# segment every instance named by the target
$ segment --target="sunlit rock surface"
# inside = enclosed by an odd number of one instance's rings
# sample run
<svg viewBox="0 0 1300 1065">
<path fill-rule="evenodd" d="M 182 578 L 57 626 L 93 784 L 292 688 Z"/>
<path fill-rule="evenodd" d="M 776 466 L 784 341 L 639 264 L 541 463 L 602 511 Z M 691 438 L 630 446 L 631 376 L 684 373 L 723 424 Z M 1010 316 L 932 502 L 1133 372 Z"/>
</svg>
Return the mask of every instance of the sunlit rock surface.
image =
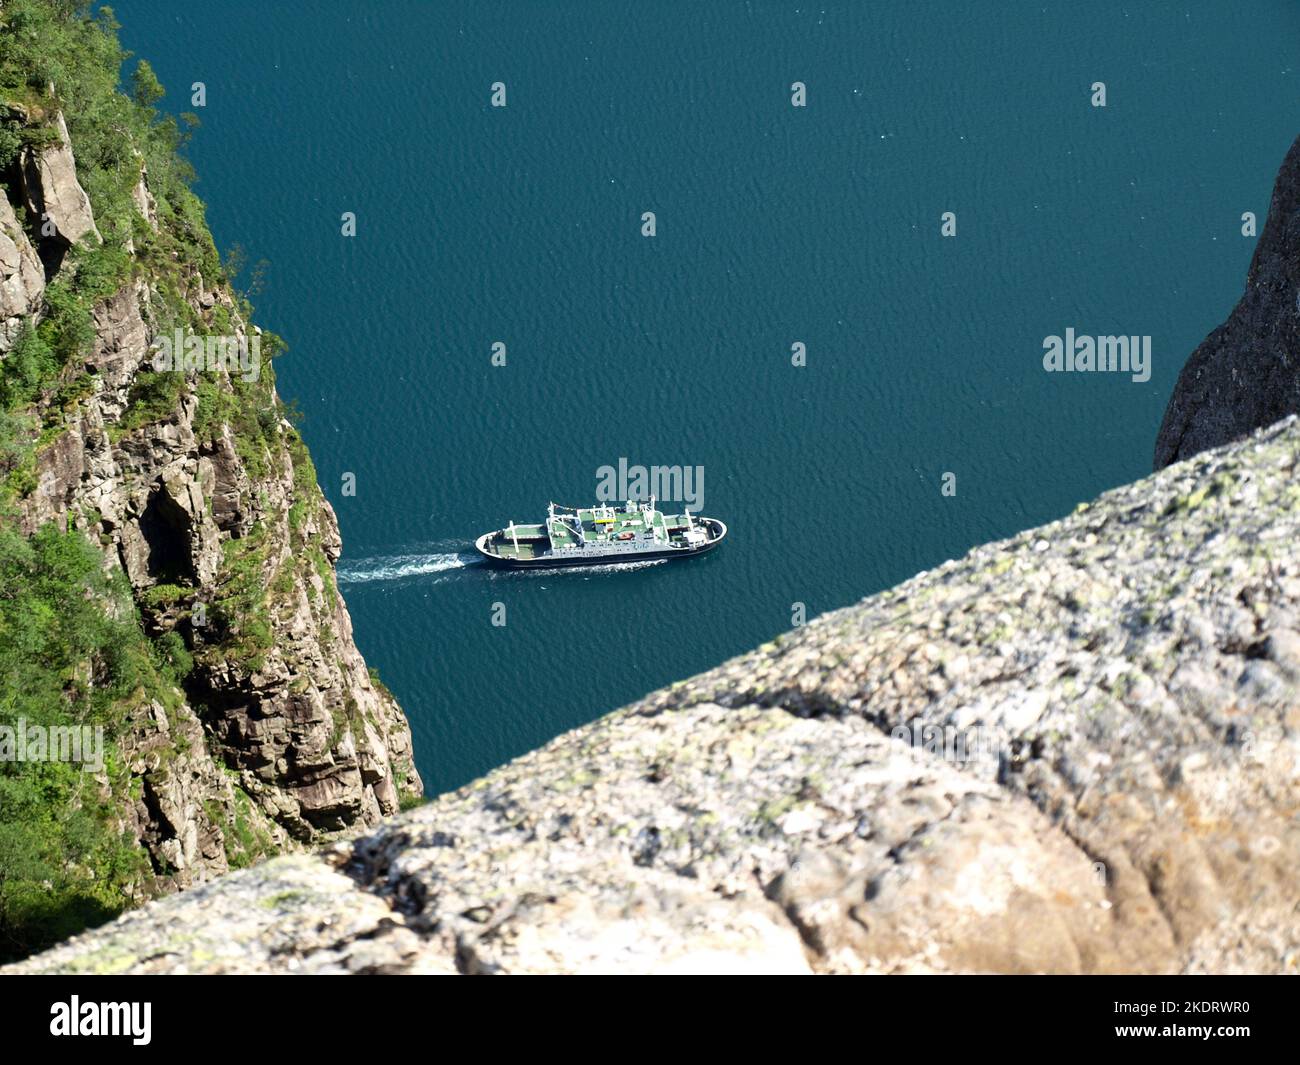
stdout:
<svg viewBox="0 0 1300 1065">
<path fill-rule="evenodd" d="M 1300 770 L 1300 427 L 1293 418 L 1238 444 L 1194 458 L 1081 507 L 1069 518 L 977 550 L 578 730 L 460 790 L 313 857 L 281 858 L 165 900 L 12 968 L 17 971 L 244 972 L 1108 972 L 1295 971 L 1300 965 L 1298 774 Z"/>
</svg>

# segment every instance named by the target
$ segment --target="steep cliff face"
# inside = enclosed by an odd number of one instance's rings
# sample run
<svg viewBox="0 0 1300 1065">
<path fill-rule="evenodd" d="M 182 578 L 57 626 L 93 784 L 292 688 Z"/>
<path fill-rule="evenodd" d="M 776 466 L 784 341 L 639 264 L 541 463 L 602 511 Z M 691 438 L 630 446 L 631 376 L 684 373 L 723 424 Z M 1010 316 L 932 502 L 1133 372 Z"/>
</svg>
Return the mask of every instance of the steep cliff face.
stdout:
<svg viewBox="0 0 1300 1065">
<path fill-rule="evenodd" d="M 1300 423 L 1293 418 L 1244 442 L 1203 455 L 1080 507 L 1072 517 L 982 548 L 569 734 L 455 793 L 318 855 L 278 859 L 156 904 L 13 968 L 18 972 L 770 972 L 1109 972 L 1296 971 L 1300 958 L 1300 542 Z"/>
<path fill-rule="evenodd" d="M 307 450 L 276 394 L 270 361 L 283 345 L 247 321 L 248 303 L 230 289 L 188 188 L 175 181 L 159 195 L 129 129 L 115 128 L 88 169 L 80 167 L 71 104 L 54 83 L 5 104 L 0 131 L 20 143 L 0 173 L 0 376 L 8 430 L 2 520 L 29 537 L 48 523 L 86 535 L 130 589 L 127 605 L 105 603 L 108 614 L 134 613 L 163 671 L 163 686 L 114 703 L 110 724 L 117 773 L 100 773 L 96 786 L 119 810 L 119 823 L 143 846 L 150 860 L 127 892 L 140 896 L 195 883 L 257 858 L 375 823 L 421 793 L 406 721 L 392 696 L 372 677 L 353 642 L 350 620 L 333 575 L 341 545 L 335 516 L 320 492 Z M 178 332 L 253 353 L 242 365 L 205 363 L 182 370 L 157 369 L 158 339 Z M 106 94 L 93 103 L 139 120 L 146 139 L 161 127 L 140 104 Z M 105 78 L 116 81 L 112 32 L 90 28 L 96 47 L 106 48 Z M 83 667 L 92 688 L 98 666 Z"/>
<path fill-rule="evenodd" d="M 1154 463 L 1156 469 L 1226 443 L 1300 411 L 1300 142 L 1298 138 L 1285 158 L 1276 181 L 1269 211 L 1248 272 L 1246 291 L 1225 323 L 1212 332 L 1189 358 L 1181 372 L 1157 436 Z"/>
</svg>

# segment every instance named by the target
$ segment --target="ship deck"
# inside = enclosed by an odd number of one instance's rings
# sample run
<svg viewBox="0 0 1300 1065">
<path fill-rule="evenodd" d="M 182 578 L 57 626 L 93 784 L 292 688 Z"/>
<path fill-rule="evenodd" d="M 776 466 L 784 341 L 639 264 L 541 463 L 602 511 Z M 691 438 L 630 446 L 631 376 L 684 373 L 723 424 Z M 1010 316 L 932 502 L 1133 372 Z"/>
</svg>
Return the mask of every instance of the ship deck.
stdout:
<svg viewBox="0 0 1300 1065">
<path fill-rule="evenodd" d="M 552 523 L 551 537 L 557 550 L 580 546 L 581 541 L 571 522 L 574 517 L 580 520 L 587 547 L 618 541 L 620 535 L 632 533 L 636 542 L 667 545 L 674 534 L 686 530 L 689 524 L 685 515 L 667 515 L 655 510 L 648 525 L 645 513 L 640 511 L 630 513 L 622 509 L 582 508 Z M 549 552 L 551 546 L 544 523 L 513 526 L 513 535 L 509 529 L 499 531 L 491 540 L 494 551 L 500 558 L 525 560 L 541 557 Z M 648 528 L 654 532 L 653 541 L 642 539 Z"/>
</svg>

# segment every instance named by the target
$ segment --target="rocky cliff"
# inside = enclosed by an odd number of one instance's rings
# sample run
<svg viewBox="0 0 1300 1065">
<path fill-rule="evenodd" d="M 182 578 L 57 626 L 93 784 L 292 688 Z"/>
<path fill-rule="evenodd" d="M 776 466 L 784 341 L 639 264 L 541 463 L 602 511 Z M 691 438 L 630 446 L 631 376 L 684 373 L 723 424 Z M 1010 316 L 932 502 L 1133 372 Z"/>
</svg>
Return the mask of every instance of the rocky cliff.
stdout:
<svg viewBox="0 0 1300 1065">
<path fill-rule="evenodd" d="M 1300 601 L 1300 424 L 1293 418 L 1245 441 L 1192 459 L 1082 506 L 1069 518 L 984 547 L 560 738 L 457 792 L 316 855 L 280 858 L 150 906 L 16 967 L 15 972 L 1111 972 L 1297 971 L 1300 961 Z"/>
<path fill-rule="evenodd" d="M 332 570 L 341 550 L 336 517 L 320 492 L 306 448 L 275 392 L 271 360 L 282 344 L 249 322 L 247 301 L 231 288 L 173 150 L 177 128 L 152 111 L 149 82 L 137 72 L 136 102 L 113 92 L 121 57 L 111 26 L 50 14 L 37 3 L 6 12 L 0 76 L 36 82 L 8 92 L 0 111 L 0 375 L 10 440 L 5 440 L 3 522 L 29 536 L 49 524 L 85 535 L 130 591 L 124 603 L 105 603 L 107 614 L 135 617 L 163 681 L 113 703 L 109 720 L 114 764 L 97 778 L 97 787 L 150 860 L 125 890 L 137 897 L 197 883 L 267 854 L 321 842 L 343 831 L 375 824 L 421 793 L 406 721 L 392 696 L 372 678 L 356 646 Z M 260 365 L 156 369 L 157 338 L 213 337 L 260 356 Z M 29 74 L 46 53 L 58 54 L 60 32 L 70 35 L 66 86 Z M 21 51 L 27 19 L 42 22 L 34 53 Z M 73 671 L 93 689 L 103 662 L 88 660 Z M 89 147 L 82 160 L 77 130 Z"/>
<path fill-rule="evenodd" d="M 1233 440 L 1300 410 L 1300 142 L 1298 138 L 1285 158 L 1276 181 L 1269 211 L 1248 272 L 1245 292 L 1227 320 L 1207 337 L 1187 360 L 1169 402 L 1156 441 L 1154 464 L 1156 469 Z"/>
</svg>

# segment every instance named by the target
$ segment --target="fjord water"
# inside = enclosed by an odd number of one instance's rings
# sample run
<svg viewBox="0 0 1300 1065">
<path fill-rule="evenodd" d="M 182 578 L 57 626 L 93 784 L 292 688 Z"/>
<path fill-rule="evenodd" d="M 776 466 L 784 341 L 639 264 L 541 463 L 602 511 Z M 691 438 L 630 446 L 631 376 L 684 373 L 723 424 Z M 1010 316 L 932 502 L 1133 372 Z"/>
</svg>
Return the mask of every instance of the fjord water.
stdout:
<svg viewBox="0 0 1300 1065">
<path fill-rule="evenodd" d="M 845 605 L 985 542 L 1062 515 L 1102 490 L 1146 475 L 1162 410 L 1184 358 L 1236 302 L 1255 241 L 1240 234 L 1243 211 L 1265 217 L 1275 170 L 1300 125 L 1300 10 L 1293 2 L 792 4 L 170 3 L 118 0 L 124 44 L 154 64 L 172 112 L 191 110 L 188 87 L 201 80 L 208 94 L 191 152 L 217 243 L 270 261 L 257 319 L 290 343 L 276 370 L 282 395 L 297 402 L 323 488 L 337 510 L 345 543 L 340 575 L 361 650 L 398 696 L 413 725 L 418 764 L 431 794 L 447 789 L 655 688 L 718 663 L 789 628 L 796 602 L 812 615 Z M 510 520 L 538 520 L 548 501 L 590 503 L 602 464 L 702 465 L 705 511 L 730 523 L 730 542 L 705 559 L 624 571 L 494 574 L 464 563 L 474 535 Z M 1153 376 L 1045 374 L 1042 341 L 1071 327 L 1081 334 L 1151 335 Z M 807 108 L 790 106 L 793 81 L 807 83 Z M 942 212 L 956 212 L 957 237 L 940 237 Z M 488 106 L 495 81 L 507 85 L 507 108 Z M 492 342 L 507 344 L 507 366 L 490 365 Z M 342 212 L 356 212 L 356 237 L 340 235 Z M 640 235 L 644 211 L 657 213 L 657 236 Z M 1095 81 L 1106 83 L 1107 107 L 1089 105 Z M 807 366 L 791 366 L 793 342 L 807 344 Z M 940 494 L 943 473 L 956 474 L 956 496 Z M 505 604 L 506 626 L 492 625 L 493 603 Z"/>
</svg>

